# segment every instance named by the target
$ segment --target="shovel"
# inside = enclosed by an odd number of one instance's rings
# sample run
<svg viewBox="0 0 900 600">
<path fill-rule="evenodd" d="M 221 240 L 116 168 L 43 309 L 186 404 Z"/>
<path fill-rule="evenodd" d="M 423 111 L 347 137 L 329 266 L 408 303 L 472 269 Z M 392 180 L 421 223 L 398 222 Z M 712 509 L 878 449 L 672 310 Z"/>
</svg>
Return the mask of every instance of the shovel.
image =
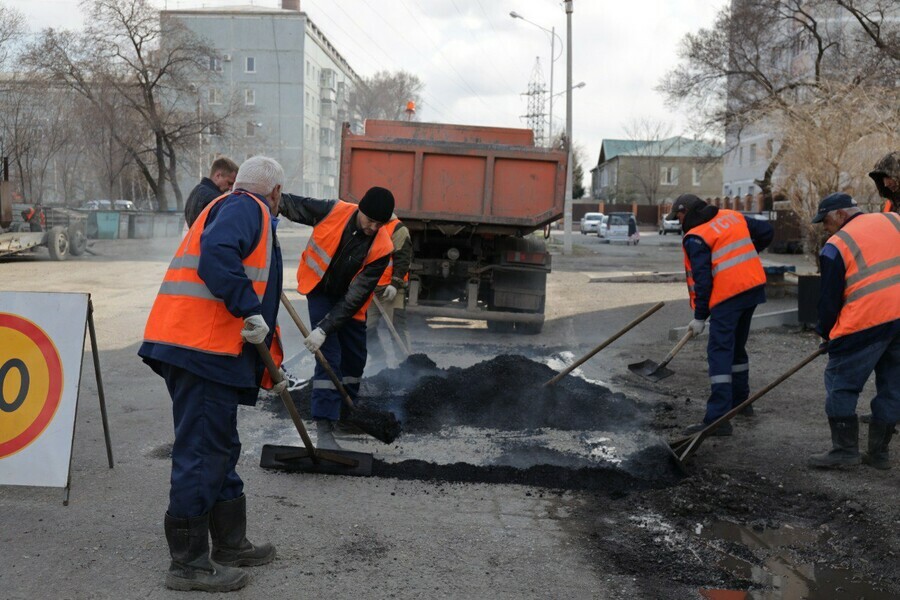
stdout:
<svg viewBox="0 0 900 600">
<path fill-rule="evenodd" d="M 285 389 L 281 391 L 280 396 L 304 444 L 304 448 L 284 446 L 263 445 L 260 467 L 320 473 L 369 476 L 372 471 L 372 455 L 342 450 L 323 450 L 315 448 L 311 440 L 289 392 Z M 282 377 L 272 358 L 268 348 L 262 342 L 255 345 L 271 377 L 276 384 L 282 382 Z"/>
<path fill-rule="evenodd" d="M 320 350 L 316 350 L 315 356 L 341 396 L 344 404 L 348 410 L 349 414 L 345 420 L 375 438 L 387 444 L 392 443 L 399 435 L 401 431 L 401 424 L 393 413 L 382 411 L 366 406 L 356 407 L 342 383 Z M 282 291 L 281 299 L 282 303 L 304 337 L 309 337 L 310 333 L 291 303 Z"/>
<path fill-rule="evenodd" d="M 553 385 L 573 370 L 620 337 L 664 306 L 665 302 L 660 302 L 655 305 L 633 320 L 616 333 L 564 370 L 543 384 L 543 387 L 548 387 Z"/>
<path fill-rule="evenodd" d="M 377 297 L 373 296 L 373 302 L 381 314 L 382 318 L 385 322 L 396 343 L 404 354 L 404 357 L 410 357 L 410 351 L 400 336 L 387 312 Z"/>
<path fill-rule="evenodd" d="M 821 355 L 827 352 L 827 348 L 820 348 L 752 396 L 735 407 L 702 430 L 692 435 L 671 442 L 669 446 L 675 455 L 676 459 L 681 465 L 696 451 L 702 441 L 718 428 L 722 424 L 730 420 L 743 409 L 750 405 L 783 382 L 798 371 Z"/>
<path fill-rule="evenodd" d="M 629 364 L 628 366 L 629 370 L 654 382 L 657 382 L 674 374 L 674 371 L 667 369 L 666 366 L 693 336 L 693 331 L 689 329 L 683 337 L 663 360 L 661 363 L 657 364 L 648 359 L 641 362 Z"/>
</svg>

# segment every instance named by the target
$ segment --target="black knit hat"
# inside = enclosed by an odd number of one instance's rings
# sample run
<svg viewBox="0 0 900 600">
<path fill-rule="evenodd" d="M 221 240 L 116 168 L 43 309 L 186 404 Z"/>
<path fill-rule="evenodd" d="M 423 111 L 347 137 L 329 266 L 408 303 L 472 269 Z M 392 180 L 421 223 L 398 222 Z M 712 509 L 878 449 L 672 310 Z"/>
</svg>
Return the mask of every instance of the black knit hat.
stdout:
<svg viewBox="0 0 900 600">
<path fill-rule="evenodd" d="M 699 205 L 706 203 L 698 197 L 692 194 L 681 194 L 674 202 L 671 210 L 666 218 L 669 220 L 673 220 L 677 218 L 678 212 L 685 211 L 689 211 Z"/>
<path fill-rule="evenodd" d="M 394 210 L 395 201 L 391 192 L 385 188 L 379 187 L 371 187 L 365 194 L 359 203 L 359 209 L 365 216 L 374 221 L 381 223 L 386 223 L 390 220 Z"/>
</svg>

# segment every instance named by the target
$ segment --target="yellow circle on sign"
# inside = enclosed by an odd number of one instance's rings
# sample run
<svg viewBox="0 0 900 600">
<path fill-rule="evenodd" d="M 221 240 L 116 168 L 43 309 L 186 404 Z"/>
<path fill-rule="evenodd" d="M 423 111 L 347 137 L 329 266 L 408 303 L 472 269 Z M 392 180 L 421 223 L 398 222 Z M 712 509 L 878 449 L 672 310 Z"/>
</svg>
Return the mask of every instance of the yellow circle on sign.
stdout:
<svg viewBox="0 0 900 600">
<path fill-rule="evenodd" d="M 0 369 L 7 365 L 16 365 L 7 369 L 2 381 L 2 396 L 0 400 L 3 404 L 0 408 L 0 444 L 10 441 L 20 435 L 36 420 L 43 409 L 48 396 L 50 376 L 45 356 L 35 341 L 20 331 L 5 327 L 0 327 Z M 18 401 L 23 390 L 23 384 L 27 384 L 27 392 L 22 400 Z"/>
</svg>

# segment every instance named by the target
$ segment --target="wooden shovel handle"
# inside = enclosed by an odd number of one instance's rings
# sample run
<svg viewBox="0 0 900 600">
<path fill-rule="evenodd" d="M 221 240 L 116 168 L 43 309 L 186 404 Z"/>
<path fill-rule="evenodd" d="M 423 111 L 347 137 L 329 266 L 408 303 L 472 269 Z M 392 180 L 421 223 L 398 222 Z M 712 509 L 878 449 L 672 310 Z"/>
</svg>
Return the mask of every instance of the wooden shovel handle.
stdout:
<svg viewBox="0 0 900 600">
<path fill-rule="evenodd" d="M 378 298 L 373 295 L 373 302 L 382 315 L 382 317 L 394 339 L 397 344 L 404 353 L 407 358 L 410 354 L 410 351 L 401 338 L 392 321 L 392 320 Z"/>
<path fill-rule="evenodd" d="M 335 386 L 347 407 L 351 410 L 355 408 L 354 404 L 343 385 L 320 350 L 316 350 L 315 355 L 320 364 Z M 281 302 L 304 337 L 309 337 L 310 333 L 298 314 L 284 293 L 282 291 L 281 298 Z"/>
<path fill-rule="evenodd" d="M 553 385 L 573 370 L 579 366 L 616 340 L 641 322 L 653 314 L 664 306 L 665 302 L 659 302 L 626 325 L 612 336 L 603 342 L 581 358 L 548 381 L 543 384 L 543 388 Z"/>
<path fill-rule="evenodd" d="M 660 370 L 665 367 L 694 335 L 692 330 L 688 329 L 687 333 L 683 336 L 675 346 L 657 367 L 656 370 Z"/>
</svg>

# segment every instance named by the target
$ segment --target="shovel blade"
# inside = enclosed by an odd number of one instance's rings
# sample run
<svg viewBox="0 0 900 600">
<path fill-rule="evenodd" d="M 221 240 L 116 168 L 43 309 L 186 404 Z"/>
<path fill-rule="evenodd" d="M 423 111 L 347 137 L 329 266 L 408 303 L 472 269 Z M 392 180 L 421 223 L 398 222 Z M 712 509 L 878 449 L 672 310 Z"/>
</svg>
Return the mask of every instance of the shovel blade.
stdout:
<svg viewBox="0 0 900 600">
<path fill-rule="evenodd" d="M 323 452 L 323 454 L 337 454 L 342 457 L 352 459 L 353 465 L 346 465 L 331 461 L 324 457 L 320 457 L 317 463 L 312 461 L 307 450 L 302 447 L 286 446 L 265 444 L 262 449 L 260 464 L 262 468 L 295 472 L 303 472 L 338 475 L 363 476 L 370 476 L 372 472 L 373 458 L 371 454 L 343 450 Z"/>
<path fill-rule="evenodd" d="M 628 365 L 629 370 L 637 374 L 654 382 L 657 382 L 674 374 L 674 372 L 665 367 L 661 367 L 656 363 L 650 360 L 646 360 L 641 362 Z"/>
</svg>

